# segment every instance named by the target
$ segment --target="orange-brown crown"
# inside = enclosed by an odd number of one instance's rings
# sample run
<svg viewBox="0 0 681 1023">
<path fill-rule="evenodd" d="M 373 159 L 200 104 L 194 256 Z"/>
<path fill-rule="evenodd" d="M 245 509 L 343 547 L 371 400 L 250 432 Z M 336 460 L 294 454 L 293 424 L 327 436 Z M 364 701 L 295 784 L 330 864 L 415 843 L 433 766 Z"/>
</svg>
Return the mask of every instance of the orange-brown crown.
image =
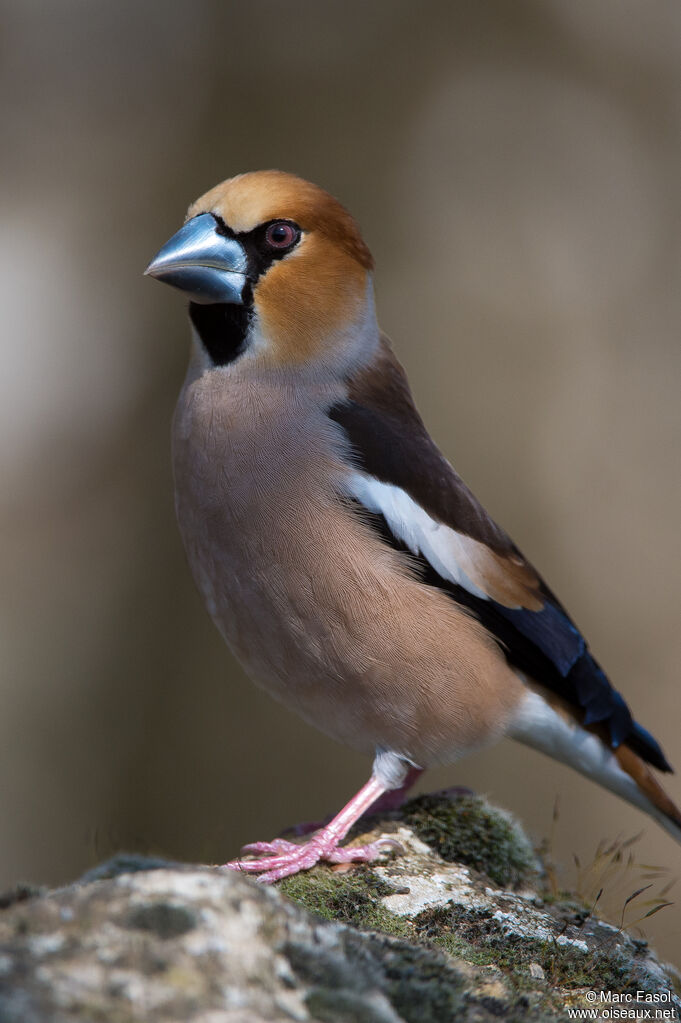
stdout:
<svg viewBox="0 0 681 1023">
<path fill-rule="evenodd" d="M 373 259 L 354 218 L 340 202 L 321 188 L 295 175 L 277 170 L 268 170 L 244 173 L 222 182 L 207 192 L 190 206 L 187 219 L 207 211 L 217 213 L 233 231 L 239 233 L 251 231 L 258 225 L 273 219 L 289 219 L 295 221 L 303 230 L 320 232 L 340 246 L 367 271 L 373 270 Z"/>
</svg>

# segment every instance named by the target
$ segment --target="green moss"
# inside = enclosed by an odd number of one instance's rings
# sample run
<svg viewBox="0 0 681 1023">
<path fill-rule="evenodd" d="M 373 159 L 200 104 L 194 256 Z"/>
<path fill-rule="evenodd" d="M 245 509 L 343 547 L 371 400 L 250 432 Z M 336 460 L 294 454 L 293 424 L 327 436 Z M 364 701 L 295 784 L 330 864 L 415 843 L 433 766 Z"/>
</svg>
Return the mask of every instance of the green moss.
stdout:
<svg viewBox="0 0 681 1023">
<path fill-rule="evenodd" d="M 417 940 L 439 948 L 445 951 L 450 955 L 475 965 L 482 966 L 493 964 L 493 958 L 488 952 L 462 937 L 454 930 L 451 919 L 452 913 L 451 907 L 435 907 L 422 911 L 413 921 L 414 934 Z"/>
<path fill-rule="evenodd" d="M 381 897 L 390 894 L 393 889 L 367 867 L 360 867 L 347 873 L 339 873 L 325 867 L 319 866 L 313 870 L 284 879 L 279 886 L 283 894 L 325 919 L 349 924 L 363 931 L 373 930 L 398 937 L 407 936 L 412 932 L 409 924 L 385 908 L 380 901 Z"/>
<path fill-rule="evenodd" d="M 363 931 L 375 931 L 441 950 L 448 955 L 478 967 L 495 966 L 503 972 L 518 995 L 537 988 L 529 972 L 530 963 L 539 963 L 550 986 L 568 988 L 598 985 L 606 989 L 625 990 L 626 984 L 641 985 L 627 974 L 619 954 L 604 947 L 596 953 L 586 953 L 573 945 L 509 935 L 488 909 L 473 910 L 451 904 L 424 910 L 410 921 L 388 911 L 380 900 L 394 890 L 370 869 L 363 866 L 342 874 L 322 866 L 286 879 L 278 887 L 287 896 L 324 919 L 343 922 Z M 437 850 L 444 858 L 467 862 L 500 883 L 502 866 L 517 881 L 535 866 L 528 845 L 513 843 L 517 833 L 510 822 L 487 807 L 482 800 L 466 797 L 453 804 L 451 814 L 441 798 L 420 797 L 405 808 L 405 817 L 424 840 L 442 841 L 446 848 Z M 503 863 L 494 863 L 490 856 L 497 845 L 504 846 Z M 571 923 L 576 919 L 573 905 L 571 914 Z M 450 841 L 452 830 L 459 841 Z M 466 846 L 463 855 L 459 843 Z"/>
<path fill-rule="evenodd" d="M 416 959 L 387 974 L 381 990 L 404 1020 L 449 1020 L 457 1009 L 459 995 L 448 1001 L 457 987 L 452 976 L 468 976 L 463 963 L 478 969 L 479 1011 L 498 1016 L 503 1001 L 505 1019 L 539 1020 L 559 1018 L 565 1007 L 565 992 L 585 988 L 626 992 L 649 989 L 654 982 L 645 964 L 644 947 L 632 949 L 618 933 L 594 926 L 589 909 L 568 893 L 557 893 L 544 901 L 540 932 L 544 937 L 534 936 L 532 913 L 522 934 L 513 934 L 492 907 L 449 904 L 429 908 L 410 919 L 391 913 L 381 901 L 395 890 L 366 866 L 343 874 L 324 867 L 319 867 L 285 880 L 279 887 L 285 894 L 319 916 L 373 933 L 370 940 L 385 943 L 384 935 L 409 941 L 405 952 L 404 941 L 390 943 L 396 956 Z M 415 798 L 400 811 L 400 818 L 445 861 L 464 863 L 481 873 L 506 890 L 531 881 L 538 883 L 536 858 L 530 844 L 513 820 L 475 796 L 453 799 L 441 794 Z M 319 1020 L 359 1020 L 352 999 L 341 1008 L 333 1006 L 334 984 L 315 972 L 311 999 Z M 411 980 L 402 987 L 403 974 L 412 977 L 422 969 L 422 983 L 413 1002 Z M 382 1019 L 380 1006 L 368 1003 L 362 1020 Z M 452 972 L 448 991 L 441 987 L 443 965 Z M 530 964 L 540 965 L 544 979 L 532 975 Z M 439 951 L 431 975 L 427 963 Z M 481 889 L 480 880 L 473 879 L 474 888 Z"/>
<path fill-rule="evenodd" d="M 414 929 L 418 938 L 476 965 L 494 965 L 505 973 L 517 991 L 537 986 L 529 977 L 529 963 L 538 963 L 543 969 L 548 985 L 555 988 L 597 987 L 604 990 L 634 991 L 645 986 L 641 978 L 632 973 L 631 961 L 626 961 L 616 947 L 609 948 L 604 944 L 593 952 L 586 952 L 574 945 L 559 944 L 556 940 L 546 940 L 509 935 L 498 920 L 493 919 L 489 911 L 481 910 L 476 913 L 458 906 L 446 906 L 426 910 L 413 919 Z"/>
<path fill-rule="evenodd" d="M 442 795 L 435 794 L 420 796 L 406 804 L 402 812 L 406 824 L 445 861 L 463 863 L 486 875 L 499 887 L 516 888 L 535 873 L 535 857 L 529 842 L 520 829 L 510 818 L 489 806 L 484 799 L 474 796 L 464 796 L 452 800 Z"/>
</svg>

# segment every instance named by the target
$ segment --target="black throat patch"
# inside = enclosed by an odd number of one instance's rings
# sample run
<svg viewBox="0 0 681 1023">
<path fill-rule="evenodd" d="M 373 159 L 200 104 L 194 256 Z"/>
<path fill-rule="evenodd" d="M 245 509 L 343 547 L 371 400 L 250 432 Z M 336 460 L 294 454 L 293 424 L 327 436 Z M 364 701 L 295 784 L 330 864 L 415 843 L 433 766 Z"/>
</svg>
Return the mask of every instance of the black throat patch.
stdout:
<svg viewBox="0 0 681 1023">
<path fill-rule="evenodd" d="M 190 318 L 210 358 L 216 366 L 224 366 L 234 361 L 245 350 L 247 334 L 252 314 L 252 302 L 250 282 L 244 287 L 244 304 L 229 303 L 207 304 L 190 303 L 189 308 Z"/>
<path fill-rule="evenodd" d="M 190 303 L 189 311 L 191 320 L 212 362 L 217 366 L 227 365 L 237 359 L 246 347 L 248 330 L 253 312 L 253 288 L 274 262 L 283 258 L 297 245 L 301 235 L 300 229 L 292 221 L 282 221 L 295 228 L 296 234 L 291 244 L 282 249 L 272 249 L 267 243 L 267 230 L 278 220 L 271 220 L 259 225 L 250 232 L 240 233 L 232 231 L 218 215 L 213 213 L 217 233 L 236 240 L 242 245 L 248 261 L 248 272 L 242 295 L 242 303 L 224 304 L 206 304 Z"/>
</svg>

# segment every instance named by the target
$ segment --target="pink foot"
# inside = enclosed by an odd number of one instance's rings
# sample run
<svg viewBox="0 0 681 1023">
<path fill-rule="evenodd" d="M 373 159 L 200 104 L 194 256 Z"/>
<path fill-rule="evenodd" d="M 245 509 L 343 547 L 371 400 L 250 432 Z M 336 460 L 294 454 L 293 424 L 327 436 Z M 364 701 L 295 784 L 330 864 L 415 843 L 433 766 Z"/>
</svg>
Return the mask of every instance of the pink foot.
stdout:
<svg viewBox="0 0 681 1023">
<path fill-rule="evenodd" d="M 270 883 L 310 868 L 322 860 L 332 863 L 371 862 L 387 849 L 401 849 L 399 843 L 392 839 L 381 839 L 362 847 L 340 847 L 340 843 L 352 826 L 386 791 L 386 786 L 373 776 L 333 820 L 306 842 L 300 845 L 279 838 L 271 842 L 256 842 L 244 847 L 245 852 L 266 854 L 263 858 L 231 861 L 223 865 L 227 869 L 259 874 L 257 880 L 261 883 Z"/>
<path fill-rule="evenodd" d="M 322 860 L 332 863 L 371 862 L 377 859 L 384 851 L 393 849 L 398 851 L 402 848 L 396 840 L 385 838 L 363 846 L 353 847 L 339 847 L 334 836 L 327 836 L 322 832 L 315 837 L 301 845 L 277 839 L 272 842 L 257 842 L 244 847 L 243 851 L 248 852 L 266 853 L 265 857 L 258 859 L 238 859 L 224 864 L 224 868 L 259 874 L 257 881 L 264 884 L 271 883 L 312 867 Z"/>
</svg>

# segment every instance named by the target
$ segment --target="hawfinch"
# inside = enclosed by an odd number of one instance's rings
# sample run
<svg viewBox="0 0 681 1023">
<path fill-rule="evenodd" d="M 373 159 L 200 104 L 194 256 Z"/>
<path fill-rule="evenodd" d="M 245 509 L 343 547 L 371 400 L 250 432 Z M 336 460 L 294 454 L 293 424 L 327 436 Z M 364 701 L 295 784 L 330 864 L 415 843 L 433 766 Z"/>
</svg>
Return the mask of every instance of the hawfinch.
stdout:
<svg viewBox="0 0 681 1023">
<path fill-rule="evenodd" d="M 612 687 L 568 613 L 506 533 L 492 520 L 433 442 L 415 406 L 404 371 L 377 323 L 372 282 L 373 259 L 352 216 L 321 188 L 284 172 L 267 171 L 242 174 L 214 187 L 190 207 L 183 227 L 162 247 L 145 272 L 187 294 L 193 336 L 191 359 L 174 418 L 173 451 L 177 516 L 192 571 L 213 620 L 238 659 L 258 684 L 329 736 L 374 758 L 371 778 L 331 822 L 302 844 L 279 840 L 244 847 L 250 857 L 226 864 L 272 882 L 323 860 L 334 863 L 373 859 L 382 852 L 380 844 L 344 847 L 340 844 L 355 821 L 388 793 L 399 796 L 424 768 L 452 762 L 507 735 L 569 765 L 648 813 L 681 842 L 681 815 L 650 769 L 672 770 L 655 738 L 635 721 L 623 697 Z"/>
</svg>

